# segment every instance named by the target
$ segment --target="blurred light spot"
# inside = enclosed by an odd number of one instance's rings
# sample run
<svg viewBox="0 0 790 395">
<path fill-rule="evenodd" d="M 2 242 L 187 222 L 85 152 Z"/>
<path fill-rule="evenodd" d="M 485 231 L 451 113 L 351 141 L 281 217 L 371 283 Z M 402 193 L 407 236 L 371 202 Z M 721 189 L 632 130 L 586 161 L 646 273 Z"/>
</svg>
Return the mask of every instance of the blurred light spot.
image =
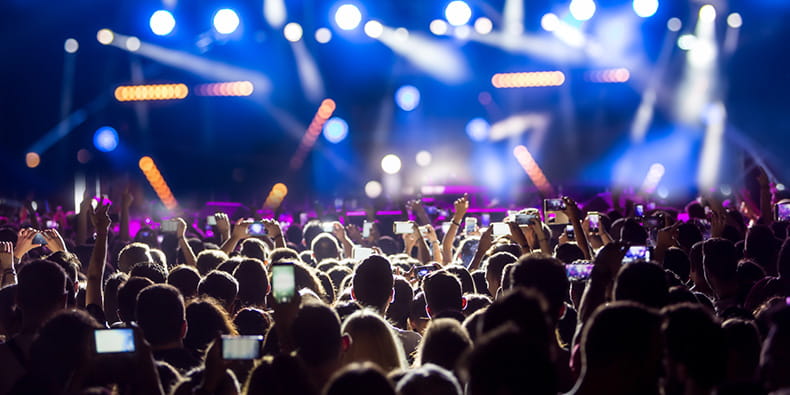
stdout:
<svg viewBox="0 0 790 395">
<path fill-rule="evenodd" d="M 40 165 L 40 157 L 38 153 L 33 152 L 29 152 L 28 154 L 27 152 L 25 159 L 27 168 L 34 168 Z"/>
<path fill-rule="evenodd" d="M 79 44 L 77 40 L 73 38 L 67 38 L 69 39 L 65 40 L 64 46 L 64 50 L 68 53 L 76 53 L 79 48 Z"/>
<path fill-rule="evenodd" d="M 687 51 L 692 50 L 695 46 L 697 42 L 697 37 L 692 34 L 684 34 L 678 37 L 677 44 L 679 48 Z"/>
<path fill-rule="evenodd" d="M 337 10 L 335 14 L 335 21 L 338 26 L 343 30 L 352 30 L 356 28 L 360 23 L 362 19 L 361 13 L 358 7 L 354 5 L 350 4 L 345 4 L 340 6 Z"/>
<path fill-rule="evenodd" d="M 432 156 L 430 152 L 424 150 L 418 152 L 415 159 L 418 166 L 422 167 L 426 167 L 430 165 L 432 161 Z"/>
<path fill-rule="evenodd" d="M 484 17 L 480 17 L 475 21 L 474 26 L 475 30 L 478 34 L 485 35 L 490 33 L 493 29 L 493 25 L 492 21 L 488 18 Z"/>
<path fill-rule="evenodd" d="M 114 38 L 114 34 L 111 30 L 107 29 L 102 29 L 97 32 L 97 39 L 100 43 L 104 45 L 108 45 L 113 42 Z"/>
<path fill-rule="evenodd" d="M 170 34 L 174 30 L 176 23 L 175 19 L 172 14 L 168 11 L 164 10 L 158 10 L 152 14 L 149 20 L 149 26 L 153 33 L 159 36 L 164 36 Z"/>
<path fill-rule="evenodd" d="M 125 46 L 129 51 L 134 52 L 140 49 L 141 45 L 141 44 L 140 40 L 136 37 L 127 37 L 125 44 Z"/>
<path fill-rule="evenodd" d="M 572 0 L 570 4 L 569 9 L 571 14 L 576 20 L 580 21 L 584 21 L 588 20 L 592 18 L 596 11 L 596 6 L 594 0 Z"/>
<path fill-rule="evenodd" d="M 383 33 L 383 26 L 380 22 L 375 20 L 372 20 L 367 22 L 364 26 L 364 31 L 366 35 L 372 38 L 379 38 Z"/>
<path fill-rule="evenodd" d="M 381 163 L 381 167 L 384 172 L 388 174 L 396 174 L 400 171 L 402 164 L 400 159 L 397 155 L 393 154 L 387 154 L 382 158 Z"/>
<path fill-rule="evenodd" d="M 732 13 L 728 16 L 727 20 L 728 26 L 734 29 L 740 28 L 742 25 L 742 18 L 740 14 L 736 12 L 737 13 Z"/>
<path fill-rule="evenodd" d="M 238 27 L 240 23 L 240 20 L 236 12 L 231 9 L 219 9 L 214 15 L 213 20 L 213 24 L 214 28 L 218 33 L 227 35 L 233 33 Z"/>
<path fill-rule="evenodd" d="M 701 7 L 699 11 L 699 22 L 711 22 L 715 21 L 717 12 L 714 6 L 709 4 L 706 4 Z"/>
<path fill-rule="evenodd" d="M 93 141 L 95 146 L 99 151 L 104 152 L 110 152 L 116 149 L 119 141 L 117 131 L 111 127 L 106 126 L 100 128 L 95 132 Z"/>
<path fill-rule="evenodd" d="M 467 3 L 460 0 L 456 0 L 449 3 L 445 9 L 445 16 L 450 25 L 457 26 L 465 25 L 471 19 L 472 13 L 471 9 Z"/>
<path fill-rule="evenodd" d="M 502 73 L 495 74 L 491 80 L 493 86 L 497 88 L 510 88 L 533 87 L 560 86 L 565 82 L 565 75 L 560 71 L 547 71 L 543 72 Z"/>
<path fill-rule="evenodd" d="M 467 123 L 465 130 L 470 139 L 474 141 L 480 142 L 486 140 L 488 137 L 490 129 L 490 125 L 485 119 L 481 118 L 474 118 Z"/>
<path fill-rule="evenodd" d="M 89 150 L 82 148 L 84 149 L 80 149 L 77 153 L 77 161 L 82 164 L 84 164 L 88 163 L 91 159 L 91 155 Z"/>
<path fill-rule="evenodd" d="M 316 41 L 323 44 L 327 43 L 331 40 L 332 36 L 332 35 L 331 31 L 327 28 L 326 27 L 322 27 L 322 28 L 317 29 L 315 33 L 315 37 Z"/>
<path fill-rule="evenodd" d="M 339 117 L 332 117 L 324 124 L 323 133 L 325 139 L 332 143 L 338 143 L 344 140 L 347 136 L 349 127 L 346 121 Z"/>
<path fill-rule="evenodd" d="M 659 4 L 658 0 L 634 0 L 632 5 L 634 10 L 637 15 L 643 18 L 646 18 L 654 15 L 659 8 Z"/>
<path fill-rule="evenodd" d="M 438 35 L 444 35 L 446 34 L 448 30 L 448 26 L 446 22 L 444 20 L 436 19 L 437 20 L 433 20 L 430 24 L 430 30 L 433 34 Z"/>
<path fill-rule="evenodd" d="M 364 186 L 365 193 L 369 198 L 373 199 L 378 198 L 381 194 L 383 190 L 382 184 L 375 180 L 374 181 L 370 181 Z"/>
<path fill-rule="evenodd" d="M 283 29 L 283 33 L 286 39 L 291 42 L 297 42 L 302 39 L 303 33 L 303 29 L 298 23 L 292 22 L 285 25 Z"/>
<path fill-rule="evenodd" d="M 668 30 L 675 32 L 679 31 L 682 27 L 682 22 L 679 18 L 673 17 L 674 18 L 670 18 L 667 22 L 667 26 Z"/>
<path fill-rule="evenodd" d="M 419 90 L 415 87 L 411 85 L 404 85 L 397 90 L 395 95 L 395 99 L 397 104 L 402 110 L 407 111 L 412 111 L 419 105 L 420 101 L 420 94 Z"/>
<path fill-rule="evenodd" d="M 545 30 L 551 32 L 555 31 L 560 25 L 560 21 L 556 14 L 552 13 L 546 13 L 541 19 L 541 27 Z"/>
</svg>

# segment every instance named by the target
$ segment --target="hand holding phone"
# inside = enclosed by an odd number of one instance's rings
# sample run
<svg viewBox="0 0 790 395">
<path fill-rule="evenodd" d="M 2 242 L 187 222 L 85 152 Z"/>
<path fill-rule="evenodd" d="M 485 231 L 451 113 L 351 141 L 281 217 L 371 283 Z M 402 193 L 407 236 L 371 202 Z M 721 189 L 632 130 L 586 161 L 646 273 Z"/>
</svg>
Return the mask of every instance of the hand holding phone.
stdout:
<svg viewBox="0 0 790 395">
<path fill-rule="evenodd" d="M 357 261 L 361 261 L 370 256 L 373 255 L 374 251 L 372 248 L 369 248 L 356 246 L 353 248 L 353 252 L 352 254 L 353 260 Z"/>
<path fill-rule="evenodd" d="M 277 303 L 286 303 L 292 300 L 296 292 L 294 266 L 292 262 L 280 261 L 271 265 L 272 273 L 272 295 Z"/>
<path fill-rule="evenodd" d="M 268 234 L 265 227 L 263 222 L 261 221 L 255 221 L 248 226 L 248 235 L 253 236 L 265 236 Z"/>
<path fill-rule="evenodd" d="M 472 217 L 468 217 L 465 219 L 465 223 L 464 230 L 467 234 L 475 232 L 477 227 L 477 218 Z"/>
<path fill-rule="evenodd" d="M 250 360 L 259 358 L 261 355 L 261 348 L 263 340 L 263 336 L 244 336 L 222 335 L 222 355 L 224 360 Z"/>
<path fill-rule="evenodd" d="M 593 268 L 595 264 L 587 263 L 574 263 L 565 265 L 567 278 L 571 281 L 584 281 L 589 279 Z"/>
<path fill-rule="evenodd" d="M 130 354 L 136 352 L 136 347 L 133 329 L 129 328 L 124 328 L 120 329 L 95 329 L 93 335 L 93 350 L 95 354 Z"/>
<path fill-rule="evenodd" d="M 413 230 L 412 223 L 408 221 L 395 221 L 393 224 L 393 230 L 395 234 L 409 234 L 413 232 Z"/>
</svg>

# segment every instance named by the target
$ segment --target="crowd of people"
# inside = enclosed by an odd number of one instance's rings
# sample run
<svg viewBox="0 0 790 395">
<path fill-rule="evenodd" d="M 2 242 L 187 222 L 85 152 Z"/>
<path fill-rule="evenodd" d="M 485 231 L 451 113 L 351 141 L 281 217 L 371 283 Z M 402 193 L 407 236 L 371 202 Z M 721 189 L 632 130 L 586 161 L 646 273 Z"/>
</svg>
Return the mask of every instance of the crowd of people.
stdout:
<svg viewBox="0 0 790 395">
<path fill-rule="evenodd" d="M 761 176 L 758 208 L 723 204 L 711 198 L 698 199 L 679 209 L 657 207 L 640 211 L 632 201 L 582 204 L 563 196 L 559 217 L 528 208 L 510 214 L 497 226 L 478 227 L 465 221 L 470 200 L 465 196 L 450 201 L 446 227 L 417 200 L 408 204 L 415 218 L 394 234 L 371 214 L 362 229 L 344 220 L 284 224 L 272 219 L 230 218 L 226 212 L 213 215 L 210 234 L 179 217 L 130 235 L 131 195 L 125 192 L 114 207 L 107 199 L 86 197 L 77 215 L 38 212 L 28 205 L 0 223 L 0 394 L 402 394 L 749 394 L 790 393 L 790 246 L 786 222 L 772 215 L 775 202 L 767 178 Z M 103 343 L 116 334 L 129 337 L 119 343 Z M 649 252 L 630 260 L 633 249 Z"/>
</svg>

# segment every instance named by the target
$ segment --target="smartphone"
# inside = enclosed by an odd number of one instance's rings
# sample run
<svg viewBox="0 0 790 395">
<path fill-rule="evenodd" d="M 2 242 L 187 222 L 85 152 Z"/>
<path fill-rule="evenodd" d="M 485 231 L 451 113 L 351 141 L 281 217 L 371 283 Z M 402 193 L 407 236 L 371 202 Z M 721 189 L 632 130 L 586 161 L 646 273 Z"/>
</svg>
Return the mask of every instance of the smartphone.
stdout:
<svg viewBox="0 0 790 395">
<path fill-rule="evenodd" d="M 643 204 L 636 204 L 634 207 L 635 217 L 638 218 L 642 218 L 644 217 L 645 209 Z"/>
<path fill-rule="evenodd" d="M 216 221 L 216 217 L 213 215 L 209 215 L 206 219 L 206 224 L 210 226 L 214 226 L 217 224 Z"/>
<path fill-rule="evenodd" d="M 600 229 L 600 214 L 597 212 L 590 212 L 589 214 L 588 212 L 588 217 L 589 229 L 591 233 L 598 233 Z"/>
<path fill-rule="evenodd" d="M 529 225 L 532 221 L 537 219 L 537 216 L 535 214 L 527 213 L 521 213 L 515 215 L 515 220 L 516 224 L 521 225 Z"/>
<path fill-rule="evenodd" d="M 120 329 L 98 329 L 94 330 L 94 350 L 96 354 L 117 354 L 134 353 L 136 349 L 133 330 L 129 328 L 124 328 Z"/>
<path fill-rule="evenodd" d="M 300 213 L 299 216 L 300 220 L 300 224 L 303 225 L 308 222 L 308 217 L 307 213 Z"/>
<path fill-rule="evenodd" d="M 584 281 L 589 279 L 592 270 L 594 266 L 593 264 L 579 264 L 575 263 L 565 265 L 567 278 L 571 281 Z"/>
<path fill-rule="evenodd" d="M 649 247 L 644 245 L 639 245 L 635 246 L 631 246 L 625 255 L 622 261 L 623 264 L 633 262 L 638 260 L 649 261 L 651 258 L 651 252 Z"/>
<path fill-rule="evenodd" d="M 323 222 L 322 224 L 322 228 L 323 232 L 330 233 L 332 233 L 334 229 L 334 223 L 332 222 Z"/>
<path fill-rule="evenodd" d="M 465 224 L 464 229 L 465 233 L 470 233 L 474 232 L 477 226 L 477 219 L 473 217 L 469 217 L 465 219 Z"/>
<path fill-rule="evenodd" d="M 144 238 L 149 238 L 152 234 L 153 233 L 149 230 L 140 230 L 138 233 L 139 237 Z"/>
<path fill-rule="evenodd" d="M 568 218 L 563 211 L 566 207 L 565 206 L 565 202 L 560 198 L 554 198 L 552 199 L 544 199 L 544 212 L 545 222 L 548 224 L 563 224 L 568 223 Z"/>
<path fill-rule="evenodd" d="M 416 266 L 412 269 L 416 274 L 418 278 L 422 278 L 429 274 L 431 272 L 435 270 L 435 266 L 431 265 L 426 265 L 424 266 Z"/>
<path fill-rule="evenodd" d="M 657 216 L 649 216 L 651 217 L 646 217 L 644 220 L 644 226 L 649 229 L 661 228 L 664 224 L 664 222 L 662 218 Z"/>
<path fill-rule="evenodd" d="M 575 241 L 575 236 L 574 229 L 573 225 L 569 224 L 567 224 L 565 230 L 566 236 L 569 241 Z"/>
<path fill-rule="evenodd" d="M 362 233 L 362 238 L 366 238 L 370 237 L 370 235 L 372 228 L 373 223 L 371 222 L 365 221 L 363 222 Z"/>
<path fill-rule="evenodd" d="M 32 243 L 32 244 L 37 245 L 44 245 L 48 244 L 48 243 L 45 237 L 40 233 L 36 233 L 33 238 Z"/>
<path fill-rule="evenodd" d="M 178 224 L 176 220 L 168 220 L 163 222 L 161 226 L 161 230 L 164 232 L 176 232 L 178 227 Z"/>
<path fill-rule="evenodd" d="M 363 260 L 368 257 L 372 255 L 373 255 L 374 252 L 372 248 L 370 248 L 355 246 L 353 250 L 352 256 L 354 260 L 359 261 Z"/>
<path fill-rule="evenodd" d="M 393 230 L 395 234 L 407 234 L 412 232 L 413 231 L 412 227 L 412 223 L 408 221 L 395 221 L 393 224 Z"/>
<path fill-rule="evenodd" d="M 501 222 L 495 222 L 491 224 L 492 229 L 492 233 L 494 237 L 497 237 L 505 235 L 510 234 L 510 228 L 507 223 Z"/>
<path fill-rule="evenodd" d="M 257 222 L 254 222 L 248 226 L 248 234 L 252 236 L 266 236 L 267 234 L 266 228 L 263 223 L 264 222 L 259 221 L 255 221 Z"/>
<path fill-rule="evenodd" d="M 449 231 L 450 227 L 452 223 L 450 222 L 443 222 L 441 226 L 441 227 L 443 234 L 447 234 Z"/>
<path fill-rule="evenodd" d="M 790 202 L 783 202 L 775 204 L 775 221 L 790 221 Z"/>
<path fill-rule="evenodd" d="M 429 232 L 428 226 L 426 225 L 419 227 L 420 232 L 423 237 L 427 236 Z"/>
<path fill-rule="evenodd" d="M 276 302 L 281 303 L 287 303 L 294 297 L 296 290 L 294 267 L 292 262 L 277 262 L 272 265 L 272 294 Z"/>
<path fill-rule="evenodd" d="M 46 227 L 52 229 L 57 229 L 59 226 L 58 221 L 48 220 L 46 222 Z"/>
<path fill-rule="evenodd" d="M 223 359 L 228 360 L 250 360 L 259 358 L 261 355 L 261 348 L 263 340 L 263 336 L 244 336 L 222 335 L 222 351 Z"/>
<path fill-rule="evenodd" d="M 482 213 L 484 214 L 481 214 L 481 219 L 480 223 L 482 227 L 486 227 L 490 226 L 490 214 L 486 213 Z"/>
<path fill-rule="evenodd" d="M 563 198 L 553 198 L 551 199 L 544 199 L 544 212 L 551 212 L 562 211 L 566 208 Z"/>
</svg>

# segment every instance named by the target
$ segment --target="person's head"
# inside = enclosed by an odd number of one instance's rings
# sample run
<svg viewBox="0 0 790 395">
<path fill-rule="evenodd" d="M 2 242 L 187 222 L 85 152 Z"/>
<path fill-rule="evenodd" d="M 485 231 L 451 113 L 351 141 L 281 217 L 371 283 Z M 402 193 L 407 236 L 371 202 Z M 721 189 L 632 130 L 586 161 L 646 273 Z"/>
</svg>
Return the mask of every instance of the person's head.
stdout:
<svg viewBox="0 0 790 395">
<path fill-rule="evenodd" d="M 570 286 L 564 265 L 557 259 L 541 253 L 533 253 L 521 257 L 515 265 L 511 273 L 512 287 L 533 288 L 542 294 L 548 303 L 550 319 L 553 325 L 563 316 L 565 307 L 564 303 L 569 297 Z"/>
<path fill-rule="evenodd" d="M 127 274 L 120 272 L 116 272 L 109 277 L 105 283 L 103 295 L 104 309 L 107 322 L 112 323 L 119 321 L 118 312 L 118 289 L 127 281 L 129 277 Z"/>
<path fill-rule="evenodd" d="M 665 384 L 668 393 L 674 393 L 678 390 L 683 390 L 683 384 L 691 388 L 697 387 L 709 391 L 722 382 L 726 369 L 726 352 L 723 332 L 718 321 L 703 306 L 688 304 L 681 304 L 668 307 L 663 311 L 664 319 L 662 330 L 664 336 L 666 377 Z"/>
<path fill-rule="evenodd" d="M 295 250 L 288 248 L 284 248 L 274 248 L 269 255 L 269 263 L 274 263 L 280 261 L 300 261 L 299 255 Z"/>
<path fill-rule="evenodd" d="M 515 263 L 518 259 L 515 255 L 505 252 L 499 252 L 490 257 L 486 266 L 486 278 L 488 285 L 489 294 L 493 296 L 496 295 L 498 289 L 501 285 L 502 272 L 507 264 Z"/>
<path fill-rule="evenodd" d="M 290 395 L 294 394 L 313 395 L 318 395 L 321 391 L 315 388 L 302 361 L 296 357 L 288 354 L 280 354 L 274 357 L 265 357 L 251 370 L 244 387 L 244 394 Z"/>
<path fill-rule="evenodd" d="M 320 264 L 324 259 L 340 259 L 340 248 L 335 237 L 328 233 L 321 233 L 312 240 L 311 249 L 315 258 L 315 261 Z"/>
<path fill-rule="evenodd" d="M 465 316 L 469 317 L 468 316 L 479 310 L 483 310 L 490 306 L 493 300 L 488 296 L 484 294 L 477 293 L 475 294 L 470 294 L 463 296 L 466 300 L 466 307 L 463 312 Z"/>
<path fill-rule="evenodd" d="M 171 270 L 167 277 L 167 283 L 177 288 L 185 299 L 188 299 L 197 296 L 197 291 L 201 278 L 199 273 L 196 268 L 186 265 L 179 265 Z"/>
<path fill-rule="evenodd" d="M 35 329 L 54 313 L 66 307 L 67 298 L 71 288 L 68 278 L 62 267 L 50 261 L 42 260 L 37 260 L 24 265 L 18 273 L 17 288 L 17 305 L 22 312 L 26 325 L 33 325 Z"/>
<path fill-rule="evenodd" d="M 352 275 L 353 271 L 349 268 L 345 266 L 337 266 L 330 269 L 327 274 L 332 282 L 332 284 L 338 294 L 344 290 L 341 286 L 342 281 L 347 277 Z"/>
<path fill-rule="evenodd" d="M 776 259 L 779 242 L 775 237 L 771 228 L 765 225 L 754 225 L 747 232 L 744 245 L 744 256 L 753 260 L 761 266 L 769 275 L 773 276 L 777 274 Z"/>
<path fill-rule="evenodd" d="M 426 310 L 426 302 L 424 293 L 422 291 L 418 291 L 412 300 L 408 319 L 409 327 L 408 329 L 410 329 L 421 334 L 424 332 L 430 320 Z"/>
<path fill-rule="evenodd" d="M 501 297 L 495 300 L 485 311 L 482 318 L 482 323 L 479 327 L 481 334 L 489 333 L 510 322 L 516 325 L 525 337 L 537 344 L 542 344 L 548 347 L 553 338 L 554 326 L 548 315 L 548 305 L 541 293 L 533 289 L 514 288 L 503 293 Z"/>
<path fill-rule="evenodd" d="M 450 371 L 454 371 L 462 355 L 473 347 L 473 343 L 465 329 L 457 320 L 449 318 L 439 318 L 431 321 L 425 332 L 417 352 L 416 364 L 420 366 L 430 363 L 440 366 Z"/>
<path fill-rule="evenodd" d="M 557 246 L 555 250 L 555 257 L 565 264 L 570 264 L 577 260 L 581 260 L 586 259 L 580 247 L 575 243 L 565 243 Z"/>
<path fill-rule="evenodd" d="M 461 372 L 462 377 L 467 381 L 467 394 L 471 395 L 492 394 L 510 394 L 523 393 L 528 386 L 530 394 L 556 394 L 558 390 L 557 378 L 550 350 L 545 345 L 541 346 L 530 341 L 524 336 L 514 324 L 509 323 L 485 335 L 478 339 L 473 349 L 465 356 Z"/>
<path fill-rule="evenodd" d="M 761 338 L 758 330 L 753 321 L 748 321 L 740 319 L 729 319 L 722 324 L 722 330 L 725 344 L 727 365 L 725 377 L 727 382 L 746 382 L 756 380 L 760 359 Z"/>
<path fill-rule="evenodd" d="M 444 270 L 440 270 L 431 273 L 424 278 L 422 286 L 422 290 L 425 295 L 426 305 L 426 310 L 431 317 L 441 314 L 448 311 L 462 311 L 465 306 L 460 281 L 452 274 Z"/>
<path fill-rule="evenodd" d="M 720 297 L 729 292 L 733 292 L 732 288 L 737 287 L 737 273 L 738 257 L 735 246 L 731 241 L 720 238 L 712 238 L 704 242 L 703 247 L 703 267 L 706 280 L 716 294 Z"/>
<path fill-rule="evenodd" d="M 304 361 L 306 365 L 314 367 L 337 363 L 344 345 L 348 343 L 341 334 L 341 322 L 336 312 L 330 307 L 321 303 L 305 303 L 300 308 L 291 328 L 292 337 L 299 357 Z"/>
<path fill-rule="evenodd" d="M 145 288 L 154 284 L 150 279 L 142 277 L 131 277 L 118 288 L 118 299 L 117 308 L 118 318 L 122 321 L 128 323 L 136 320 L 136 314 L 137 298 L 140 292 Z"/>
<path fill-rule="evenodd" d="M 242 309 L 236 313 L 233 322 L 240 335 L 265 335 L 267 331 L 271 327 L 272 321 L 268 313 L 256 308 L 248 307 Z"/>
<path fill-rule="evenodd" d="M 394 297 L 387 310 L 386 317 L 397 327 L 401 329 L 407 329 L 408 327 L 407 321 L 411 305 L 412 300 L 414 296 L 414 290 L 405 278 L 399 276 L 394 278 Z"/>
<path fill-rule="evenodd" d="M 385 313 L 392 296 L 394 280 L 391 265 L 388 259 L 379 255 L 371 255 L 358 264 L 354 272 L 354 276 L 352 282 L 352 295 L 360 304 L 374 308 Z"/>
<path fill-rule="evenodd" d="M 304 247 L 309 249 L 312 244 L 313 240 L 319 235 L 323 233 L 322 223 L 314 220 L 309 222 L 304 226 L 302 234 L 303 238 L 302 243 Z"/>
<path fill-rule="evenodd" d="M 152 262 L 156 263 L 160 265 L 167 271 L 168 267 L 169 268 L 166 255 L 163 251 L 157 248 L 151 248 L 149 252 L 150 253 L 152 258 Z"/>
<path fill-rule="evenodd" d="M 615 302 L 598 307 L 584 328 L 581 341 L 582 376 L 598 377 L 602 381 L 610 380 L 630 393 L 655 392 L 659 385 L 658 380 L 660 376 L 662 359 L 660 325 L 660 316 L 656 311 L 633 302 Z"/>
<path fill-rule="evenodd" d="M 347 350 L 342 354 L 342 363 L 345 365 L 355 362 L 371 361 L 379 365 L 384 371 L 389 372 L 396 369 L 406 368 L 405 354 L 400 340 L 396 338 L 391 328 L 379 315 L 369 310 L 362 310 L 354 313 L 345 320 L 341 328 L 341 333 L 348 334 L 351 338 L 351 343 Z"/>
<path fill-rule="evenodd" d="M 266 260 L 266 256 L 268 249 L 265 243 L 259 239 L 255 238 L 247 238 L 241 243 L 240 254 L 245 257 L 250 258 L 258 259 L 262 262 Z"/>
<path fill-rule="evenodd" d="M 670 270 L 678 276 L 680 280 L 684 283 L 688 282 L 689 278 L 690 266 L 691 264 L 687 253 L 682 249 L 675 247 L 671 247 L 665 251 L 663 263 L 664 268 Z"/>
<path fill-rule="evenodd" d="M 430 363 L 408 371 L 397 383 L 396 390 L 399 395 L 462 395 L 461 387 L 458 381 L 451 371 Z"/>
<path fill-rule="evenodd" d="M 668 290 L 667 283 L 664 271 L 661 267 L 654 263 L 641 261 L 636 261 L 625 264 L 621 267 L 616 278 L 613 291 L 615 300 L 628 300 L 640 303 L 646 306 L 654 308 L 661 308 L 666 304 L 668 297 Z"/>
<path fill-rule="evenodd" d="M 203 297 L 190 301 L 187 306 L 185 314 L 187 323 L 189 329 L 184 337 L 183 341 L 184 347 L 198 353 L 203 352 L 218 335 L 236 335 L 238 333 L 227 312 L 216 300 L 210 297 Z"/>
<path fill-rule="evenodd" d="M 206 275 L 211 271 L 217 268 L 221 264 L 229 258 L 226 253 L 220 250 L 204 250 L 199 253 L 196 258 L 196 265 L 199 272 L 202 276 Z"/>
<path fill-rule="evenodd" d="M 223 271 L 213 270 L 204 277 L 200 282 L 198 286 L 198 294 L 209 296 L 217 300 L 228 311 L 233 311 L 234 302 L 239 289 L 239 283 L 233 276 Z"/>
<path fill-rule="evenodd" d="M 370 362 L 350 364 L 335 374 L 327 385 L 324 391 L 324 395 L 364 395 L 369 394 L 396 395 L 392 385 L 381 368 Z"/>
<path fill-rule="evenodd" d="M 175 287 L 165 284 L 155 284 L 144 288 L 137 297 L 136 316 L 137 322 L 142 330 L 147 341 L 154 347 L 179 347 L 187 329 L 183 296 Z M 131 282 L 133 278 L 126 283 Z"/>
<path fill-rule="evenodd" d="M 470 273 L 467 268 L 459 265 L 450 265 L 444 267 L 444 270 L 453 275 L 457 278 L 461 285 L 462 290 L 462 294 L 472 294 L 476 292 L 475 285 Z"/>
<path fill-rule="evenodd" d="M 144 277 L 149 279 L 155 283 L 165 283 L 168 274 L 164 267 L 159 264 L 152 262 L 141 262 L 134 264 L 129 273 L 129 277 Z"/>
<path fill-rule="evenodd" d="M 622 226 L 620 232 L 620 240 L 631 244 L 632 245 L 646 245 L 648 237 L 647 232 L 637 220 L 633 218 L 627 218 L 622 222 Z"/>
<path fill-rule="evenodd" d="M 81 266 L 80 260 L 78 259 L 77 255 L 63 251 L 57 251 L 47 256 L 45 259 L 60 265 L 68 277 L 69 286 L 68 305 L 70 306 L 74 306 L 76 302 L 76 295 L 79 289 L 78 278 L 78 273 L 80 272 Z"/>
<path fill-rule="evenodd" d="M 237 298 L 240 306 L 265 306 L 265 299 L 270 290 L 270 286 L 268 278 L 268 273 L 262 261 L 253 258 L 249 258 L 242 261 L 233 272 L 233 277 L 238 281 L 238 291 Z"/>
<path fill-rule="evenodd" d="M 152 262 L 153 258 L 150 254 L 150 248 L 147 244 L 136 242 L 127 245 L 119 252 L 118 259 L 118 269 L 127 274 L 135 264 L 141 262 Z"/>
<path fill-rule="evenodd" d="M 678 234 L 677 239 L 679 245 L 681 249 L 688 251 L 695 244 L 703 240 L 703 235 L 700 229 L 692 222 L 687 222 L 678 226 L 677 229 Z"/>
</svg>

